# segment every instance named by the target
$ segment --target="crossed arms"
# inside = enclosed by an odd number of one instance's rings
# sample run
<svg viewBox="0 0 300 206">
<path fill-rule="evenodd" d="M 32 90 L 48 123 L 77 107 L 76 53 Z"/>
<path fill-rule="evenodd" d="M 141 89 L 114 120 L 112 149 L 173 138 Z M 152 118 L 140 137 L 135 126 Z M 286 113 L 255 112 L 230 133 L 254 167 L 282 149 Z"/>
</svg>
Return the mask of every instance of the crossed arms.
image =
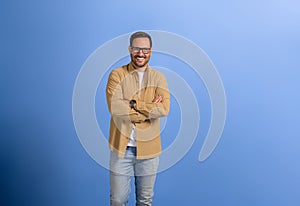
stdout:
<svg viewBox="0 0 300 206">
<path fill-rule="evenodd" d="M 170 107 L 170 95 L 167 86 L 166 80 L 163 75 L 157 76 L 159 77 L 156 82 L 155 85 L 151 85 L 151 89 L 155 90 L 155 94 L 151 102 L 146 102 L 138 98 L 138 97 L 135 91 L 132 95 L 132 98 L 133 99 L 125 99 L 124 100 L 123 87 L 129 85 L 123 85 L 124 81 L 116 71 L 112 71 L 108 78 L 108 82 L 106 88 L 106 95 L 109 111 L 113 116 L 125 119 L 128 119 L 132 122 L 142 122 L 150 119 L 154 119 L 162 117 L 167 115 L 169 111 Z M 132 110 L 129 105 L 130 100 L 135 100 L 134 108 Z"/>
</svg>

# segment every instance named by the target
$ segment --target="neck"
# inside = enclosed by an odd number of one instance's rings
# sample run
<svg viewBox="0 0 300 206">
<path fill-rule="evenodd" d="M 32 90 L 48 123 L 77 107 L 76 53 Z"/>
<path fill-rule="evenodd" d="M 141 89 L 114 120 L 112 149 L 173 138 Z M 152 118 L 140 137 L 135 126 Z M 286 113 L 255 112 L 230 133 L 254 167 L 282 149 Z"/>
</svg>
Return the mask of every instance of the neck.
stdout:
<svg viewBox="0 0 300 206">
<path fill-rule="evenodd" d="M 136 71 L 141 72 L 143 72 L 147 69 L 148 65 L 147 63 L 146 65 L 142 67 L 138 67 L 133 64 L 133 68 L 134 67 Z"/>
</svg>

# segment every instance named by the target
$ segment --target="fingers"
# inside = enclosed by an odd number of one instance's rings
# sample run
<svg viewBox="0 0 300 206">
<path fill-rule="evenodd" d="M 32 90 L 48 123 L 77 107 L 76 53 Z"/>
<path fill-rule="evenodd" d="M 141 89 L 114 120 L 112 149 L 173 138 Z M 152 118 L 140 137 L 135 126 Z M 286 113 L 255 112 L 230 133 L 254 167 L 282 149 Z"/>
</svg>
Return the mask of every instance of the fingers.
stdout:
<svg viewBox="0 0 300 206">
<path fill-rule="evenodd" d="M 162 96 L 157 96 L 153 101 L 154 103 L 158 103 L 162 102 L 163 99 Z"/>
</svg>

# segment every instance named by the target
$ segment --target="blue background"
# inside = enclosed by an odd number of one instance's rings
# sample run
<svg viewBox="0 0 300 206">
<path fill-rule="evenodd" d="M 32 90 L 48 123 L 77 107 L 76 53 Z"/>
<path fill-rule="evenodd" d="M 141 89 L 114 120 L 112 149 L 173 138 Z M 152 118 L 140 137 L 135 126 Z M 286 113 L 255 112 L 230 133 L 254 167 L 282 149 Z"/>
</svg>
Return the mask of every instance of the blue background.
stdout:
<svg viewBox="0 0 300 206">
<path fill-rule="evenodd" d="M 223 134 L 218 146 L 210 158 L 201 163 L 196 160 L 209 126 L 210 114 L 209 99 L 201 80 L 196 78 L 182 62 L 171 59 L 165 63 L 163 56 L 152 58 L 151 64 L 172 68 L 186 80 L 197 94 L 201 115 L 201 124 L 197 140 L 185 157 L 173 167 L 159 174 L 155 191 L 154 205 L 211 205 L 250 206 L 281 205 L 295 206 L 300 205 L 300 134 L 299 130 L 300 116 L 299 70 L 300 32 L 300 4 L 297 0 L 274 1 L 268 0 L 245 2 L 235 0 L 223 1 L 172 1 L 168 0 L 141 1 L 129 0 L 97 1 L 93 0 L 83 1 L 34 0 L 22 1 L 11 0 L 0 2 L 1 42 L 0 46 L 1 58 L 1 101 L 0 184 L 1 194 L 0 205 L 56 206 L 109 205 L 109 172 L 92 160 L 81 145 L 74 128 L 72 116 L 72 94 L 75 81 L 81 66 L 92 52 L 107 41 L 120 35 L 138 30 L 161 30 L 176 33 L 193 41 L 207 53 L 215 65 L 223 81 L 227 98 L 227 119 Z M 101 82 L 97 94 L 97 115 L 104 122 L 108 117 L 105 104 L 101 99 L 104 82 Z M 178 104 L 175 101 L 167 124 L 179 125 Z M 164 133 L 164 148 L 171 142 L 171 128 Z M 105 133 L 108 127 L 107 123 L 100 126 Z M 133 193 L 130 197 L 130 205 L 133 205 Z"/>
</svg>

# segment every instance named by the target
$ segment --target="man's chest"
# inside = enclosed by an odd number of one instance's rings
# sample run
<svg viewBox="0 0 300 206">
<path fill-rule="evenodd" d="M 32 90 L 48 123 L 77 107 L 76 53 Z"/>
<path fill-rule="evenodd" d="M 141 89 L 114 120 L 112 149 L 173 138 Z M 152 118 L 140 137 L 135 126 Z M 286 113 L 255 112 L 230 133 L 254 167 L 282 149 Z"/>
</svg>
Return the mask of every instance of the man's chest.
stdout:
<svg viewBox="0 0 300 206">
<path fill-rule="evenodd" d="M 127 75 L 121 82 L 121 86 L 124 100 L 125 99 L 133 99 L 133 98 L 137 99 L 137 98 L 146 102 L 150 101 L 151 102 L 155 96 L 156 89 L 158 85 L 157 86 L 157 81 L 149 76 L 144 75 L 141 80 L 138 75 Z"/>
</svg>

